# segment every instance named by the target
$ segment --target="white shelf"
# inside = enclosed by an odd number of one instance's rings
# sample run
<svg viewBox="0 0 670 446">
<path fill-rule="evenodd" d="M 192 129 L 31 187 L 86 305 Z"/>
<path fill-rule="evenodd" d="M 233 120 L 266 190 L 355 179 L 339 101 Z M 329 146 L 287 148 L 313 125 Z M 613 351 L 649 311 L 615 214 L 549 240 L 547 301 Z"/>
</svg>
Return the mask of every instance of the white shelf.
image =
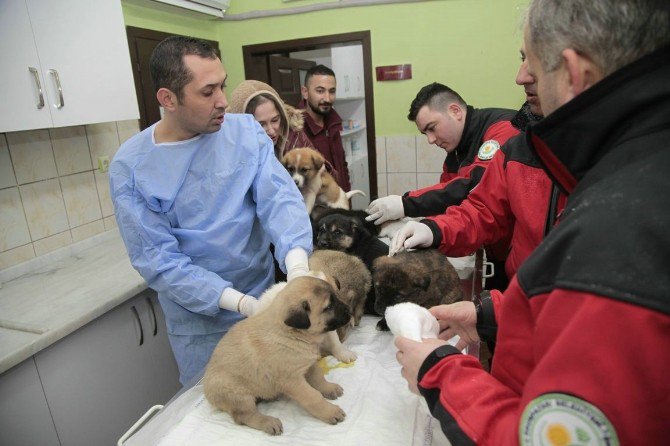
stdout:
<svg viewBox="0 0 670 446">
<path fill-rule="evenodd" d="M 362 126 L 352 129 L 343 129 L 340 136 L 344 138 L 360 132 L 364 130 L 365 130 L 366 126 L 364 125 L 360 125 Z"/>
</svg>

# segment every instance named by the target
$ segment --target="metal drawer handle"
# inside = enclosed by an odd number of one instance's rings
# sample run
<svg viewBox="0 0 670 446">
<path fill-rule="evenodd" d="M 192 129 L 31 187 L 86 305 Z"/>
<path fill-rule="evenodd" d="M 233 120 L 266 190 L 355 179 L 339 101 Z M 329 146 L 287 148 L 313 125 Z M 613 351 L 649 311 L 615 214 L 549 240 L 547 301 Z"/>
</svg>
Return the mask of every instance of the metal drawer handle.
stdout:
<svg viewBox="0 0 670 446">
<path fill-rule="evenodd" d="M 39 101 L 37 105 L 37 109 L 41 109 L 45 106 L 44 98 L 38 71 L 35 67 L 29 67 L 29 70 L 32 74 L 34 78 L 35 83 L 38 90 L 39 97 Z"/>
<path fill-rule="evenodd" d="M 134 305 L 133 307 L 132 305 L 131 310 L 136 318 L 140 328 L 140 336 L 139 345 L 142 346 L 144 341 L 143 336 L 143 329 L 139 315 L 137 310 Z"/>
<path fill-rule="evenodd" d="M 117 443 L 117 446 L 123 446 L 126 440 L 127 440 L 138 431 L 141 426 L 150 418 L 164 407 L 163 405 L 154 405 L 127 431 L 121 436 Z"/>
<path fill-rule="evenodd" d="M 153 319 L 153 336 L 156 336 L 158 331 L 157 328 L 158 330 L 157 320 L 155 311 L 151 298 L 147 297 L 145 298 L 151 312 Z"/>
<path fill-rule="evenodd" d="M 60 102 L 55 105 L 58 110 L 64 106 L 64 102 L 62 88 L 57 70 L 53 69 L 50 69 L 49 72 L 54 78 L 55 79 L 56 85 L 58 92 L 59 97 L 59 101 Z"/>
</svg>

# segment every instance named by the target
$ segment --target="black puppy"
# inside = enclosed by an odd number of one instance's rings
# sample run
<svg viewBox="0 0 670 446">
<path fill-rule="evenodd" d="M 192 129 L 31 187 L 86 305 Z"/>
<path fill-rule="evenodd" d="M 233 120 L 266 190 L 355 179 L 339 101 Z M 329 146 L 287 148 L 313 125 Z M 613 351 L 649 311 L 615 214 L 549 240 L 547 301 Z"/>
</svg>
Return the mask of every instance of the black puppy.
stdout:
<svg viewBox="0 0 670 446">
<path fill-rule="evenodd" d="M 390 247 L 377 238 L 379 228 L 371 222 L 366 222 L 365 218 L 368 214 L 363 211 L 337 209 L 323 214 L 314 224 L 314 243 L 315 249 L 330 249 L 345 252 L 360 258 L 371 273 L 375 259 L 388 255 Z M 373 287 L 368 294 L 365 304 L 365 313 L 370 314 L 376 314 L 373 309 L 375 296 Z"/>
</svg>

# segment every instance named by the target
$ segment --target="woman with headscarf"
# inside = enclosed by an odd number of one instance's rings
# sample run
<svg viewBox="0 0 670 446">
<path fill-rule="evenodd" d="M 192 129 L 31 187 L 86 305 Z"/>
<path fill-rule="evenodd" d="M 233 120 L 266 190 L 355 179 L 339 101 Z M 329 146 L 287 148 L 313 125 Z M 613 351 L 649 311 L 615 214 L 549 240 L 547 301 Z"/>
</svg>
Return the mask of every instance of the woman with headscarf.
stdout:
<svg viewBox="0 0 670 446">
<path fill-rule="evenodd" d="M 275 154 L 280 161 L 285 153 L 297 147 L 304 147 L 315 148 L 303 131 L 304 120 L 302 111 L 284 103 L 274 89 L 268 84 L 255 80 L 245 80 L 236 87 L 232 93 L 229 107 L 227 111 L 231 113 L 245 113 L 252 114 L 261 125 L 274 144 Z"/>
</svg>

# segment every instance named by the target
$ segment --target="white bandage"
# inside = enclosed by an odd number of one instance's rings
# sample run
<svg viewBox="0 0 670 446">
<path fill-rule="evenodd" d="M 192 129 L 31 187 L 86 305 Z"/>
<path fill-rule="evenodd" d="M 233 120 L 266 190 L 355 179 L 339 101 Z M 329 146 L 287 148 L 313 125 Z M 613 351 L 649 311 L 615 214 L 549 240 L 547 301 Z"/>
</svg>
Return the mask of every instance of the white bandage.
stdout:
<svg viewBox="0 0 670 446">
<path fill-rule="evenodd" d="M 394 335 L 406 337 L 415 341 L 420 342 L 425 338 L 437 338 L 440 330 L 439 324 L 436 318 L 425 308 L 410 302 L 404 302 L 386 308 L 384 316 L 388 326 Z"/>
</svg>

